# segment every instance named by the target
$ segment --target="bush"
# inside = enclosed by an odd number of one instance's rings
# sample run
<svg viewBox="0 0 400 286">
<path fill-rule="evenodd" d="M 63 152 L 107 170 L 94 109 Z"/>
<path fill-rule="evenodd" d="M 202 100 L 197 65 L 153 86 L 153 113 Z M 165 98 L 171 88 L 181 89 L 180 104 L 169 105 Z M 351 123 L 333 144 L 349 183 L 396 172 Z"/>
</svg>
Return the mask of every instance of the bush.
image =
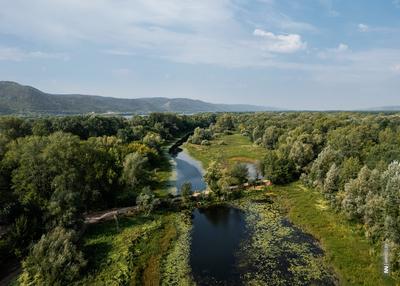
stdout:
<svg viewBox="0 0 400 286">
<path fill-rule="evenodd" d="M 19 279 L 20 285 L 68 285 L 74 280 L 79 277 L 80 271 L 86 264 L 82 253 L 77 248 L 74 242 L 75 233 L 60 227 L 56 227 L 49 233 L 42 236 L 38 243 L 33 246 L 30 254 L 23 263 L 23 272 Z"/>
<path fill-rule="evenodd" d="M 206 140 L 202 140 L 201 143 L 201 145 L 206 146 L 207 146 L 211 145 L 210 141 Z"/>
</svg>

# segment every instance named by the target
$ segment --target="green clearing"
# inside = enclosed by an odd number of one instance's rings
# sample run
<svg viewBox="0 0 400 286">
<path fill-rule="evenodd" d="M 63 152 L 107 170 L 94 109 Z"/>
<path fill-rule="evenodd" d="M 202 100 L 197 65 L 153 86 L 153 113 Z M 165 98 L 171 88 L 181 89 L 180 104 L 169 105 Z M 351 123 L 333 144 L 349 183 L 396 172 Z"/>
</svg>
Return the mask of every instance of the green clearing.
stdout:
<svg viewBox="0 0 400 286">
<path fill-rule="evenodd" d="M 362 226 L 348 222 L 344 217 L 331 209 L 320 193 L 309 189 L 298 183 L 295 183 L 288 186 L 273 186 L 273 192 L 276 196 L 278 202 L 287 210 L 289 219 L 304 230 L 312 235 L 319 240 L 325 252 L 325 260 L 334 267 L 336 272 L 339 276 L 341 285 L 395 285 L 394 281 L 387 277 L 383 277 L 382 273 L 383 269 L 381 258 L 380 247 L 373 248 L 364 236 Z"/>
<path fill-rule="evenodd" d="M 265 149 L 261 147 L 253 145 L 249 139 L 239 134 L 235 134 L 231 135 L 224 135 L 212 141 L 210 146 L 197 145 L 186 143 L 184 146 L 192 156 L 201 162 L 205 168 L 208 166 L 211 161 L 219 159 L 224 161 L 227 160 L 249 162 L 253 162 L 262 159 L 265 153 Z M 221 145 L 222 140 L 225 144 Z"/>
</svg>

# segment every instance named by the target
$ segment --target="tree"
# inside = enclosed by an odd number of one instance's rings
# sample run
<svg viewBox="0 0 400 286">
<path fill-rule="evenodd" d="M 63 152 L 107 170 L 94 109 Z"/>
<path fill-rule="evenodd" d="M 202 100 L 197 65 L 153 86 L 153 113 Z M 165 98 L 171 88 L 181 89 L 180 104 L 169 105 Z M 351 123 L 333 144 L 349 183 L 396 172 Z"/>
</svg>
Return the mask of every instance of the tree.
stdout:
<svg viewBox="0 0 400 286">
<path fill-rule="evenodd" d="M 332 163 L 336 162 L 338 154 L 329 146 L 326 147 L 326 148 L 321 151 L 317 158 L 313 163 L 308 178 L 309 176 L 310 183 L 315 186 L 322 186 L 327 173 L 332 165 Z"/>
<path fill-rule="evenodd" d="M 295 175 L 295 171 L 293 163 L 291 161 L 284 157 L 284 155 L 277 151 L 273 150 L 274 151 L 268 151 L 265 156 L 263 161 L 261 162 L 262 166 L 263 176 L 271 181 L 276 184 L 285 184 L 290 182 L 294 179 Z"/>
<path fill-rule="evenodd" d="M 234 130 L 235 127 L 232 115 L 225 113 L 223 115 L 217 118 L 217 121 L 215 125 L 216 129 L 220 132 Z"/>
<path fill-rule="evenodd" d="M 204 176 L 204 178 L 209 188 L 214 192 L 218 194 L 220 191 L 220 187 L 218 183 L 218 182 L 222 177 L 223 176 L 222 172 L 222 168 L 221 164 L 215 161 L 212 161 L 209 165 Z"/>
<path fill-rule="evenodd" d="M 394 161 L 389 165 L 387 170 L 383 173 L 382 178 L 383 185 L 384 189 L 385 207 L 384 217 L 385 229 L 385 237 L 390 240 L 399 244 L 400 240 L 400 211 L 399 207 L 400 203 L 400 162 Z"/>
<path fill-rule="evenodd" d="M 211 140 L 213 137 L 212 133 L 209 129 L 205 129 L 197 127 L 194 131 L 194 134 L 189 138 L 189 142 L 193 144 L 202 144 L 203 141 L 207 140 Z"/>
<path fill-rule="evenodd" d="M 37 119 L 33 124 L 32 129 L 32 133 L 33 135 L 42 136 L 47 136 L 51 134 L 53 132 L 52 123 L 50 119 L 44 118 L 46 119 Z"/>
<path fill-rule="evenodd" d="M 296 140 L 293 144 L 290 150 L 288 158 L 294 162 L 296 166 L 297 171 L 299 171 L 312 161 L 314 157 L 313 146 L 309 144 L 304 143 L 298 140 Z"/>
<path fill-rule="evenodd" d="M 56 227 L 50 232 L 42 237 L 33 247 L 30 254 L 23 263 L 23 271 L 19 279 L 20 285 L 68 285 L 77 278 L 78 278 L 81 270 L 86 264 L 82 252 L 79 251 L 74 241 L 76 240 L 75 233 L 60 227 Z"/>
<path fill-rule="evenodd" d="M 139 153 L 129 153 L 125 158 L 123 165 L 123 172 L 122 177 L 128 186 L 134 189 L 136 189 L 142 186 L 149 181 L 150 177 L 150 173 L 147 169 L 148 158 L 144 156 Z"/>
<path fill-rule="evenodd" d="M 275 126 L 271 126 L 267 128 L 266 128 L 262 138 L 263 146 L 271 150 L 276 148 L 276 143 L 277 145 L 279 137 L 281 134 L 281 130 Z"/>
<path fill-rule="evenodd" d="M 249 174 L 248 169 L 246 165 L 241 163 L 234 163 L 228 170 L 228 177 L 229 175 L 232 179 L 234 185 L 240 185 L 246 183 L 248 180 Z"/>
<path fill-rule="evenodd" d="M 339 189 L 342 189 L 345 185 L 348 182 L 352 179 L 356 178 L 362 166 L 358 158 L 350 157 L 345 159 L 341 165 L 340 170 L 340 176 Z"/>
<path fill-rule="evenodd" d="M 325 181 L 324 182 L 323 191 L 326 197 L 332 202 L 333 202 L 335 198 L 335 194 L 339 189 L 339 170 L 334 162 L 326 175 Z"/>
<path fill-rule="evenodd" d="M 192 184 L 190 182 L 186 182 L 182 184 L 180 192 L 185 202 L 189 201 L 191 197 L 192 193 Z"/>
<path fill-rule="evenodd" d="M 155 197 L 153 191 L 152 193 L 149 187 L 144 187 L 141 192 L 136 199 L 136 203 L 140 210 L 142 210 L 144 213 L 145 211 L 146 216 L 150 215 L 154 207 L 154 203 Z"/>
<path fill-rule="evenodd" d="M 342 206 L 347 216 L 351 219 L 360 219 L 364 217 L 366 198 L 369 192 L 374 188 L 374 184 L 373 180 L 375 180 L 372 173 L 366 165 L 360 171 L 356 179 L 351 179 L 345 186 L 344 197 L 342 202 Z"/>
<path fill-rule="evenodd" d="M 146 134 L 146 135 L 143 139 L 143 143 L 150 147 L 155 149 L 159 151 L 163 142 L 163 141 L 160 135 L 156 133 L 152 132 L 150 132 Z"/>
<path fill-rule="evenodd" d="M 0 134 L 2 134 L 8 138 L 8 139 L 12 140 L 29 135 L 30 133 L 31 135 L 31 127 L 28 121 L 25 120 L 17 117 L 13 117 L 9 116 L 11 117 L 1 117 L 0 120 Z"/>
</svg>

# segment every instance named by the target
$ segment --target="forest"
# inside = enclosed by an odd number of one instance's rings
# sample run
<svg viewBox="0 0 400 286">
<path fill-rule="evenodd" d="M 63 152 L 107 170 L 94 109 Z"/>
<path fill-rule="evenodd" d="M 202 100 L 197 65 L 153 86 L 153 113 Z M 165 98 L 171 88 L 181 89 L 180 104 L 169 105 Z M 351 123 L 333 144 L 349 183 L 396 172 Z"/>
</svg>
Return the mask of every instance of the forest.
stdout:
<svg viewBox="0 0 400 286">
<path fill-rule="evenodd" d="M 400 268 L 400 115 L 395 113 L 316 112 L 265 112 L 261 113 L 230 113 L 186 115 L 159 113 L 129 118 L 97 116 L 81 116 L 26 118 L 8 116 L 0 118 L 0 224 L 2 231 L 0 238 L 0 265 L 6 265 L 12 261 L 22 261 L 22 272 L 18 278 L 19 285 L 65 285 L 79 280 L 90 266 L 88 254 L 82 246 L 85 214 L 120 207 L 137 206 L 145 213 L 156 212 L 160 219 L 168 222 L 174 197 L 166 191 L 172 166 L 165 149 L 181 137 L 190 134 L 187 147 L 202 162 L 205 169 L 204 179 L 212 195 L 204 199 L 209 204 L 234 201 L 245 194 L 233 191 L 233 187 L 256 183 L 249 179 L 248 171 L 241 162 L 230 164 L 223 160 L 223 152 L 230 152 L 237 157 L 249 157 L 256 162 L 257 170 L 275 186 L 288 186 L 296 182 L 320 193 L 333 211 L 344 216 L 351 223 L 358 225 L 371 246 L 386 245 L 390 250 L 390 276 L 398 281 Z M 184 202 L 172 211 L 181 213 L 195 208 L 196 204 L 191 198 L 192 186 L 187 182 L 180 190 Z M 238 150 L 226 140 L 235 135 L 246 138 L 251 142 L 252 151 Z M 212 155 L 212 150 L 222 154 Z M 207 155 L 201 153 L 203 147 Z"/>
</svg>

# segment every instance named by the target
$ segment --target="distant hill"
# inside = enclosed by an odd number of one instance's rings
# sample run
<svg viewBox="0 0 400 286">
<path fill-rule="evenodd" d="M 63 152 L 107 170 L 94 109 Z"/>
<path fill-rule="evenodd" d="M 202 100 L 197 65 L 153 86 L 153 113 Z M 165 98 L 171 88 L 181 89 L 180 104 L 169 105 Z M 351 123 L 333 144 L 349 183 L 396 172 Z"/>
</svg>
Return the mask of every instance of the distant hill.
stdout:
<svg viewBox="0 0 400 286">
<path fill-rule="evenodd" d="M 49 94 L 29 86 L 24 86 L 14 82 L 4 81 L 0 81 L 0 114 L 69 114 L 102 113 L 144 114 L 152 112 L 173 112 L 191 114 L 189 113 L 208 112 L 235 112 L 258 111 L 266 111 L 277 110 L 274 108 L 240 104 L 215 104 L 202 101 L 183 98 L 165 98 L 161 97 L 153 98 L 145 98 L 127 99 L 77 94 Z"/>
</svg>

